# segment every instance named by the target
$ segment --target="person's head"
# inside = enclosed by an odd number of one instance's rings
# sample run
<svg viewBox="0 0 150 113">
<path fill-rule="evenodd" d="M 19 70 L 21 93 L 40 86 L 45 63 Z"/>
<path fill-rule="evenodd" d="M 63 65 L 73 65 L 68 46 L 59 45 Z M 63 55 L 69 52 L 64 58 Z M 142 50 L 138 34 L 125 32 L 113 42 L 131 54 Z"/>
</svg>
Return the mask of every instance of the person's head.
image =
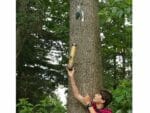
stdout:
<svg viewBox="0 0 150 113">
<path fill-rule="evenodd" d="M 104 105 L 105 108 L 112 100 L 112 94 L 106 90 L 100 90 L 100 93 L 96 94 L 95 95 L 93 99 L 94 102 L 98 104 L 99 104 L 99 103 Z"/>
</svg>

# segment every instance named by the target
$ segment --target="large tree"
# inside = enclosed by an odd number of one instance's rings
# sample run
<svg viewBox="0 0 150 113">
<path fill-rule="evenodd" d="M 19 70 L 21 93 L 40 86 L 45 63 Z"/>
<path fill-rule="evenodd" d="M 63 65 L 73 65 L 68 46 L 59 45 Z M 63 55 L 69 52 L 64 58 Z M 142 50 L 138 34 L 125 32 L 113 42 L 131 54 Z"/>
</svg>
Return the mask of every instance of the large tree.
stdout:
<svg viewBox="0 0 150 113">
<path fill-rule="evenodd" d="M 99 29 L 98 6 L 98 0 L 70 0 L 70 47 L 72 43 L 76 43 L 77 45 L 77 54 L 75 60 L 75 71 L 76 69 L 75 77 L 79 90 L 82 95 L 86 95 L 87 93 L 92 97 L 94 94 L 99 92 L 102 87 L 102 67 L 101 60 L 100 41 Z M 68 105 L 68 113 L 86 113 L 88 112 L 80 103 L 75 100 L 71 91 L 71 88 L 69 83 Z"/>
</svg>

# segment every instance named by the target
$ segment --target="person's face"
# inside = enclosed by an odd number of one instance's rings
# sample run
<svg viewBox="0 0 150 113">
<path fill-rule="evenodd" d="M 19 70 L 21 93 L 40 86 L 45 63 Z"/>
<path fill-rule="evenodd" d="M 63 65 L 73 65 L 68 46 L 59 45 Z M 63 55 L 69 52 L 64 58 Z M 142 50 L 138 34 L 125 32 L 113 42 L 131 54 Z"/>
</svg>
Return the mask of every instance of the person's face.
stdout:
<svg viewBox="0 0 150 113">
<path fill-rule="evenodd" d="M 95 94 L 94 98 L 93 99 L 94 102 L 97 103 L 104 103 L 106 101 L 102 99 L 102 95 L 100 94 Z"/>
</svg>

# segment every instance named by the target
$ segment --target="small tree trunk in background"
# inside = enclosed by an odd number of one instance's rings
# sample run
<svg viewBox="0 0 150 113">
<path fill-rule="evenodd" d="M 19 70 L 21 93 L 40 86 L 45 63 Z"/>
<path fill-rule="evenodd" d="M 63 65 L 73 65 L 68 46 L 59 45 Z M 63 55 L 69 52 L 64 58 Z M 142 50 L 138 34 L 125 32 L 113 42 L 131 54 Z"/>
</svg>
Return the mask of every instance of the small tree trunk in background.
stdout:
<svg viewBox="0 0 150 113">
<path fill-rule="evenodd" d="M 117 82 L 117 73 L 116 60 L 116 55 L 115 53 L 113 61 L 114 63 L 114 77 L 113 75 L 114 80 L 113 85 L 113 89 L 116 89 L 117 87 L 118 82 L 117 84 L 118 80 Z"/>
<path fill-rule="evenodd" d="M 126 65 L 125 60 L 125 49 L 123 49 L 122 54 L 123 63 L 122 72 L 123 80 L 126 76 L 126 72 L 125 69 Z"/>
<path fill-rule="evenodd" d="M 25 27 L 20 25 L 19 27 L 17 24 L 16 29 L 16 57 L 18 58 L 19 55 L 22 50 L 25 40 L 25 37 L 24 39 L 23 34 L 24 28 L 22 27 Z M 27 6 L 27 2 L 29 1 L 23 0 L 18 0 L 16 1 L 17 5 L 17 8 L 16 6 L 17 10 L 16 9 L 17 12 L 15 13 L 21 13 L 23 15 L 28 15 L 26 14 Z"/>
<path fill-rule="evenodd" d="M 102 68 L 101 59 L 100 40 L 99 27 L 98 8 L 98 0 L 70 0 L 70 47 L 72 43 L 76 43 L 77 45 L 77 52 L 75 58 L 75 79 L 80 92 L 83 95 L 89 94 L 92 98 L 95 93 L 99 93 L 99 92 L 102 87 Z M 68 113 L 88 113 L 88 110 L 83 107 L 73 96 L 71 88 L 69 82 L 68 106 Z M 76 13 L 78 5 L 80 5 L 81 9 L 84 13 L 84 19 L 79 17 L 80 18 L 76 19 Z"/>
</svg>

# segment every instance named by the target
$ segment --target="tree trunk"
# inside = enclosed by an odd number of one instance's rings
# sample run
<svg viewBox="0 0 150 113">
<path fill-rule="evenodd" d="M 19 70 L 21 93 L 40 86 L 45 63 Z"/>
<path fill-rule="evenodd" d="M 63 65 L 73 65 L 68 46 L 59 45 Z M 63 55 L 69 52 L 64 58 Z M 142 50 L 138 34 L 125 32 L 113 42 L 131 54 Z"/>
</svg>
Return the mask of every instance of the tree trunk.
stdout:
<svg viewBox="0 0 150 113">
<path fill-rule="evenodd" d="M 77 52 L 75 58 L 75 65 L 74 63 L 75 69 L 75 79 L 80 92 L 83 96 L 87 94 L 89 94 L 92 98 L 95 93 L 99 93 L 99 92 L 102 87 L 102 66 L 101 59 L 100 40 L 99 27 L 98 8 L 98 0 L 70 0 L 70 47 L 72 43 L 76 43 L 77 45 Z M 69 82 L 68 106 L 68 113 L 88 113 L 88 110 L 83 107 L 73 96 L 71 88 Z M 80 5 L 81 9 L 84 13 L 84 19 L 79 17 L 80 18 L 76 18 L 76 13 L 78 5 Z"/>
<path fill-rule="evenodd" d="M 26 39 L 23 37 L 25 29 L 23 25 L 18 25 L 16 27 L 16 57 L 17 59 L 22 50 L 24 43 Z M 24 0 L 18 0 L 16 1 L 17 5 L 16 13 L 20 14 L 18 13 L 20 13 L 24 16 L 25 15 L 27 15 L 27 5 L 28 1 Z M 18 21 L 16 21 L 17 23 L 18 24 Z M 20 19 L 22 19 L 21 17 Z"/>
<path fill-rule="evenodd" d="M 113 89 L 116 89 L 117 87 L 118 82 L 117 84 L 118 80 L 117 82 L 117 73 L 116 60 L 116 55 L 115 53 L 113 61 L 114 63 L 114 74 L 113 78 L 114 80 L 113 85 Z"/>
<path fill-rule="evenodd" d="M 123 64 L 122 62 L 123 66 L 122 69 L 122 74 L 124 80 L 126 76 L 125 66 L 126 68 L 125 57 L 125 49 L 123 47 L 122 54 Z"/>
</svg>

